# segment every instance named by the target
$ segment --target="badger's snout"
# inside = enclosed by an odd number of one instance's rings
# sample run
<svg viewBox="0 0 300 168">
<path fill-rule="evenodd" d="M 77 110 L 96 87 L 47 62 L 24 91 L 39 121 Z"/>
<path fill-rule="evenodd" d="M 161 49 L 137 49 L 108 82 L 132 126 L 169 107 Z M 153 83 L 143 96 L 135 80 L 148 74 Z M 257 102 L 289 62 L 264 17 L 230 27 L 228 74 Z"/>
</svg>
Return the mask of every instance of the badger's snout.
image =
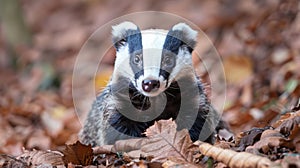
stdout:
<svg viewBox="0 0 300 168">
<path fill-rule="evenodd" d="M 142 81 L 142 89 L 146 92 L 157 91 L 159 89 L 160 85 L 160 81 L 158 80 L 152 80 L 146 79 Z"/>
</svg>

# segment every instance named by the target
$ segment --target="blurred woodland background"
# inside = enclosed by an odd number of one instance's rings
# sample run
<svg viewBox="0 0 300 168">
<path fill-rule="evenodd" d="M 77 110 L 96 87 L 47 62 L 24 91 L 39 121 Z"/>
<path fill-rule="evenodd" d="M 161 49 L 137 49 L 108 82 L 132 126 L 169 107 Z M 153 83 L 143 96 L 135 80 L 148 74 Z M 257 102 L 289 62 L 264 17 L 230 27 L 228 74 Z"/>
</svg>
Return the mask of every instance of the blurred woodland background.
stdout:
<svg viewBox="0 0 300 168">
<path fill-rule="evenodd" d="M 168 0 L 162 1 L 150 0 L 146 1 L 118 0 L 0 0 L 0 153 L 18 155 L 22 153 L 22 147 L 29 149 L 60 149 L 65 143 L 74 142 L 77 138 L 77 133 L 81 126 L 74 110 L 72 92 L 72 72 L 76 57 L 83 44 L 96 29 L 113 19 L 129 13 L 149 10 L 169 12 L 183 17 L 191 21 L 201 28 L 213 42 L 223 60 L 227 83 L 227 96 L 223 118 L 227 121 L 235 133 L 255 127 L 263 127 L 268 125 L 282 114 L 289 112 L 299 104 L 300 88 L 300 5 L 299 0 L 249 0 L 245 1 L 231 0 L 198 0 Z M 110 67 L 103 73 L 99 73 L 96 77 L 95 88 L 101 88 L 109 78 L 107 71 L 112 71 L 114 57 L 109 58 L 102 61 Z M 207 75 L 202 74 L 204 81 Z M 86 111 L 91 107 L 87 104 Z"/>
</svg>

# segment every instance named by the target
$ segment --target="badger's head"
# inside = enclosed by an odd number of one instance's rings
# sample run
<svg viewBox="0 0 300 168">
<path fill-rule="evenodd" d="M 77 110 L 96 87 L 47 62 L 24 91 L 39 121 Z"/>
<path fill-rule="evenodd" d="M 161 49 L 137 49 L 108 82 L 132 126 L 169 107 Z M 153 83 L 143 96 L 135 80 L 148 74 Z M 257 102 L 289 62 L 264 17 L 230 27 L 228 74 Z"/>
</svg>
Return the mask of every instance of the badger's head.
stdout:
<svg viewBox="0 0 300 168">
<path fill-rule="evenodd" d="M 115 68 L 112 80 L 112 82 L 117 82 L 117 79 L 126 77 L 136 89 L 140 93 L 148 97 L 154 97 L 165 91 L 171 84 L 174 81 L 181 76 L 187 75 L 187 73 L 191 73 L 192 62 L 191 53 L 196 43 L 197 36 L 197 32 L 184 23 L 180 23 L 173 26 L 169 31 L 158 29 L 140 30 L 138 26 L 130 22 L 124 22 L 115 26 L 114 25 L 112 31 L 114 47 L 116 48 L 116 57 Z"/>
</svg>

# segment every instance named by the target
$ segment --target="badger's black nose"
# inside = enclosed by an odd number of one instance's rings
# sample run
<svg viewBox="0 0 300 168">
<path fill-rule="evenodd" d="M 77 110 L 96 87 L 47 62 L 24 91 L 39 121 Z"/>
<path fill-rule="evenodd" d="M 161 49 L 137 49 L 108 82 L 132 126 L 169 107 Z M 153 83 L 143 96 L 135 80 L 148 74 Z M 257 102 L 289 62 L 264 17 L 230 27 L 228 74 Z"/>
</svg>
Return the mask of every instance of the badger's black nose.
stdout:
<svg viewBox="0 0 300 168">
<path fill-rule="evenodd" d="M 160 87 L 160 82 L 157 80 L 146 80 L 148 79 L 142 81 L 142 87 L 145 92 L 151 92 L 151 91 Z"/>
</svg>

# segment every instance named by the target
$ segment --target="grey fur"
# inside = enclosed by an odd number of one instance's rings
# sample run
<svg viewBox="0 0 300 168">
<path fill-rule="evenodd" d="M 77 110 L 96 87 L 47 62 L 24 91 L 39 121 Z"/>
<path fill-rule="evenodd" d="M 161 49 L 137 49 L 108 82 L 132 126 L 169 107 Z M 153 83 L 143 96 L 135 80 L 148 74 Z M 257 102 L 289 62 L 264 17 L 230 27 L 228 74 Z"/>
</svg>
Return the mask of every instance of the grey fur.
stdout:
<svg viewBox="0 0 300 168">
<path fill-rule="evenodd" d="M 112 88 L 112 85 L 105 88 L 95 101 L 90 112 L 89 113 L 83 129 L 81 131 L 79 136 L 82 143 L 86 144 L 90 144 L 93 146 L 100 146 L 106 144 L 114 144 L 116 140 L 124 139 L 128 139 L 133 137 L 121 133 L 113 127 L 109 120 L 115 116 L 113 115 L 119 114 L 117 107 L 119 107 L 121 103 L 115 98 L 115 94 Z M 198 139 L 212 143 L 214 142 L 215 128 L 219 119 L 219 115 L 213 108 L 208 100 L 201 82 L 198 79 L 196 83 L 198 85 L 199 91 L 199 102 L 191 94 L 191 98 L 186 106 L 190 107 L 181 112 L 177 119 L 177 114 L 173 114 L 174 110 L 172 108 L 172 104 L 157 118 L 154 120 L 167 119 L 171 118 L 175 119 L 178 126 L 178 130 L 185 128 L 191 128 L 191 130 L 196 130 L 203 131 L 201 136 L 197 133 L 190 132 L 192 140 L 196 140 Z M 190 93 L 195 92 L 188 89 L 180 94 L 189 94 L 184 97 L 188 97 Z M 141 126 L 147 128 L 153 124 L 153 121 Z M 197 107 L 198 103 L 198 112 L 193 112 Z M 191 127 L 190 123 L 194 123 L 195 127 Z M 132 111 L 130 112 L 137 113 L 141 112 L 135 111 L 137 112 Z M 187 81 L 186 79 L 182 79 L 183 81 Z M 205 137 L 200 138 L 205 134 Z M 131 129 L 130 123 L 128 123 Z M 142 134 L 142 131 L 138 132 Z M 138 135 L 139 137 L 143 135 Z M 194 121 L 187 121 L 192 120 Z"/>
<path fill-rule="evenodd" d="M 146 97 L 138 92 L 130 80 L 125 76 L 119 75 L 118 77 L 112 76 L 114 83 L 110 82 L 94 102 L 85 122 L 84 126 L 79 135 L 80 141 L 85 144 L 90 144 L 93 146 L 100 146 L 106 144 L 114 144 L 117 140 L 143 136 L 143 132 L 158 120 L 171 118 L 175 120 L 179 129 L 188 128 L 193 141 L 200 139 L 200 140 L 212 143 L 214 142 L 215 129 L 219 119 L 218 113 L 214 109 L 208 100 L 203 86 L 200 80 L 196 76 L 192 67 L 181 67 L 183 63 L 177 62 L 174 68 L 183 68 L 179 73 L 184 75 L 178 75 L 175 81 L 171 81 L 171 86 L 164 91 L 166 102 L 165 106 L 160 104 L 163 100 L 162 92 L 159 96 L 151 97 Z M 169 37 L 164 46 L 166 50 L 176 54 L 178 53 L 178 48 L 185 44 L 179 40 Z M 155 114 L 159 114 L 153 119 L 141 122 L 143 120 L 133 120 L 126 117 L 125 113 L 121 113 L 120 109 L 133 116 L 141 117 L 144 119 L 150 118 Z M 175 38 L 186 38 L 176 30 L 168 32 L 170 36 L 175 33 Z M 168 77 L 170 73 L 162 69 L 160 75 Z M 194 48 L 194 41 L 189 38 L 190 44 Z M 162 114 L 159 110 L 161 106 L 164 108 Z M 191 53 L 193 48 L 191 48 L 185 52 Z M 130 103 L 136 108 L 128 108 Z M 116 49 L 118 50 L 119 45 L 116 45 Z M 170 69 L 165 69 L 171 71 L 173 67 Z M 171 46 L 175 44 L 178 46 Z M 146 105 L 148 107 L 143 109 Z M 150 108 L 150 113 L 148 113 Z"/>
</svg>

